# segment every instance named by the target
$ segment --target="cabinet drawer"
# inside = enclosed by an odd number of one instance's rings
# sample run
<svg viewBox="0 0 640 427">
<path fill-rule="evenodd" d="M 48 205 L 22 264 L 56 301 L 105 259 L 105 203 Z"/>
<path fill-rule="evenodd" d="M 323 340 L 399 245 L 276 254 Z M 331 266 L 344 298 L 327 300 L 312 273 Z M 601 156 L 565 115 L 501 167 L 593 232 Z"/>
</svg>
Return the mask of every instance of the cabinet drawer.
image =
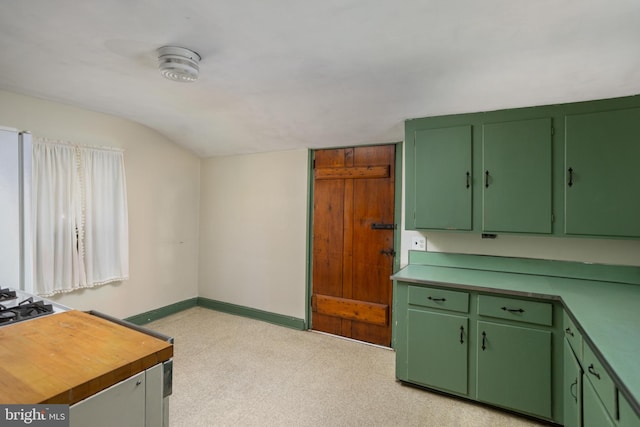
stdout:
<svg viewBox="0 0 640 427">
<path fill-rule="evenodd" d="M 617 411 L 617 406 L 616 402 L 617 392 L 616 388 L 612 380 L 609 376 L 588 345 L 585 345 L 583 349 L 584 354 L 583 355 L 585 375 L 590 381 L 599 397 L 612 419 L 616 419 Z"/>
<path fill-rule="evenodd" d="M 552 324 L 552 304 L 511 298 L 498 297 L 485 295 L 478 295 L 478 311 L 479 315 L 530 323 L 551 326 Z"/>
<path fill-rule="evenodd" d="M 441 309 L 459 312 L 468 313 L 469 309 L 469 293 L 441 289 L 415 286 L 409 286 L 408 300 L 409 304 L 414 305 Z"/>
<path fill-rule="evenodd" d="M 569 343 L 577 359 L 582 363 L 583 357 L 583 342 L 582 337 L 580 333 L 572 320 L 566 312 L 564 312 L 563 317 L 563 328 L 565 337 Z"/>
</svg>

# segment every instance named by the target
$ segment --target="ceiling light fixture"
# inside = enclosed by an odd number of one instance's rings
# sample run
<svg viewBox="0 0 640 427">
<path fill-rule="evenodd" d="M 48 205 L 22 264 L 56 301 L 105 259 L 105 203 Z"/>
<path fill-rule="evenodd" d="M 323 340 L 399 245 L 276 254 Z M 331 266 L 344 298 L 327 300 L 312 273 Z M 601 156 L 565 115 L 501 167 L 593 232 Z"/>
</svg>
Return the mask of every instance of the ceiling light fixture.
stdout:
<svg viewBox="0 0 640 427">
<path fill-rule="evenodd" d="M 197 80 L 199 72 L 199 62 L 201 59 L 200 55 L 195 52 L 185 48 L 173 46 L 165 46 L 157 49 L 158 55 L 159 67 L 162 75 L 168 79 L 181 82 L 192 82 Z"/>
</svg>

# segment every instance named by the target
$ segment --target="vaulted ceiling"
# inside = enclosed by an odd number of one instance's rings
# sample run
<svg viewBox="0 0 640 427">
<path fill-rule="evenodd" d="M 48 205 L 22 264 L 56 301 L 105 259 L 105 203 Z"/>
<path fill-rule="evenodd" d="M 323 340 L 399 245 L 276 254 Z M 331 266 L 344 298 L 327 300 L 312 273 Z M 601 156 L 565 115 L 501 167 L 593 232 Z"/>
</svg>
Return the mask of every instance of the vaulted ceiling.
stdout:
<svg viewBox="0 0 640 427">
<path fill-rule="evenodd" d="M 616 97 L 640 94 L 640 1 L 634 0 L 215 0 L 3 0 L 0 9 L 0 89 L 47 99 L 124 117 L 150 127 L 201 156 L 223 155 L 303 148 L 317 148 L 402 141 L 404 120 L 410 118 Z M 157 70 L 157 48 L 166 45 L 184 46 L 201 54 L 200 78 L 195 83 L 178 83 L 164 79 Z"/>
</svg>

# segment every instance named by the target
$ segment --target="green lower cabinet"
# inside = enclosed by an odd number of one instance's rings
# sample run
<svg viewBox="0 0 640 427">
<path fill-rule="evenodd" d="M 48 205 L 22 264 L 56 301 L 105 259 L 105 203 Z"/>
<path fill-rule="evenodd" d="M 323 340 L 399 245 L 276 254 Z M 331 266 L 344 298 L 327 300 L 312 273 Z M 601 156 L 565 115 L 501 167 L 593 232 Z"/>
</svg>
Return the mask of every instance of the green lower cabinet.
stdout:
<svg viewBox="0 0 640 427">
<path fill-rule="evenodd" d="M 408 369 L 408 380 L 428 386 L 464 395 L 468 394 L 468 317 L 413 309 L 408 309 L 408 341 L 407 345 Z"/>
<path fill-rule="evenodd" d="M 548 331 L 482 321 L 477 321 L 477 400 L 514 410 L 550 419 L 552 404 L 551 351 L 552 333 Z"/>
<path fill-rule="evenodd" d="M 635 413 L 631 407 L 629 403 L 623 395 L 619 393 L 619 414 L 618 427 L 640 427 L 640 416 Z"/>
<path fill-rule="evenodd" d="M 581 427 L 582 405 L 582 385 L 583 371 L 573 352 L 567 340 L 564 340 L 564 372 L 563 379 L 564 427 Z"/>
<path fill-rule="evenodd" d="M 583 386 L 583 427 L 615 427 L 615 425 L 597 394 L 593 386 L 589 380 L 585 380 Z"/>
</svg>

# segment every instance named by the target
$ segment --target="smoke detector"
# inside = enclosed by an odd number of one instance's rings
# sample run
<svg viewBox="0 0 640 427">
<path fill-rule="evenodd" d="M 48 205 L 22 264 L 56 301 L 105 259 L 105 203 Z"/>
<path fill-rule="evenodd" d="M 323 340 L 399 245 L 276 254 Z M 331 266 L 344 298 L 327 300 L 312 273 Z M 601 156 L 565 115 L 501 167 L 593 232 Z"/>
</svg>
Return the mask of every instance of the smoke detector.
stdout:
<svg viewBox="0 0 640 427">
<path fill-rule="evenodd" d="M 181 82 L 192 82 L 197 80 L 199 72 L 199 62 L 201 59 L 200 55 L 193 51 L 185 48 L 173 46 L 164 46 L 157 50 L 158 54 L 159 68 L 162 75 L 168 79 Z"/>
</svg>

